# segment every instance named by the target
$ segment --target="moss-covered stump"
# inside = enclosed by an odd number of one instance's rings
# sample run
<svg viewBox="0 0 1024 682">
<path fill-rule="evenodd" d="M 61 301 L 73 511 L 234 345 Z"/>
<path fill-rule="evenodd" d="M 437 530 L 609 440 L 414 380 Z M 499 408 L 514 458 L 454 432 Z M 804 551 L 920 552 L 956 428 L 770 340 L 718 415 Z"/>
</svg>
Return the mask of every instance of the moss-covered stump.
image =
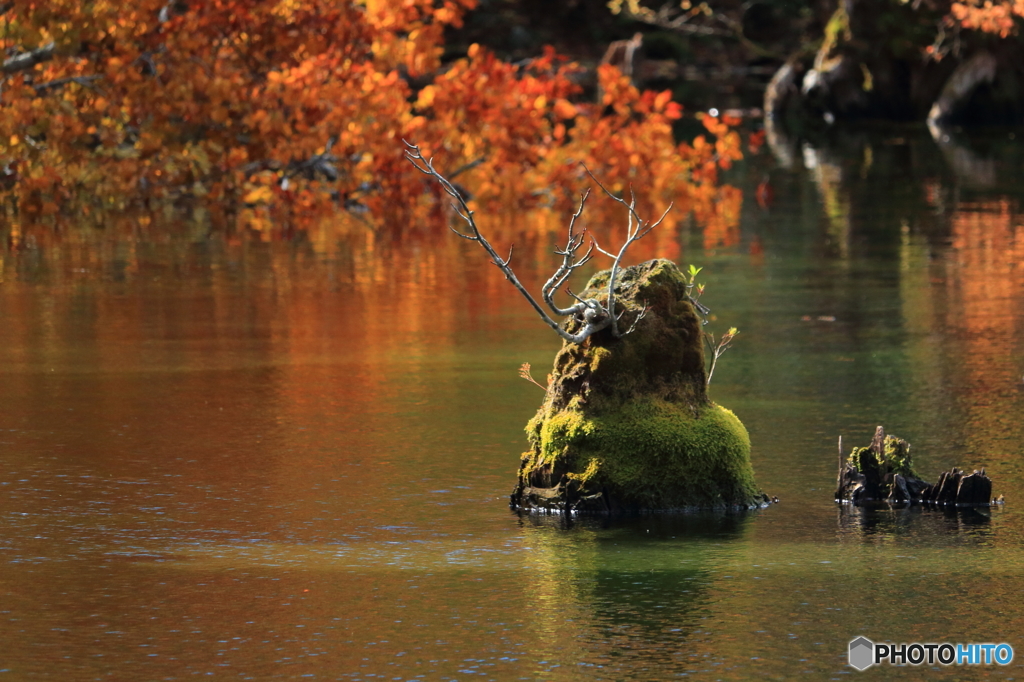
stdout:
<svg viewBox="0 0 1024 682">
<path fill-rule="evenodd" d="M 882 426 L 878 426 L 869 447 L 855 447 L 844 461 L 840 444 L 840 465 L 835 496 L 837 502 L 863 506 L 875 503 L 896 504 L 928 503 L 941 505 L 978 506 L 991 504 L 992 483 L 983 470 L 968 474 L 957 468 L 942 473 L 937 483 L 930 484 L 920 479 L 913 471 L 909 442 L 886 434 Z"/>
<path fill-rule="evenodd" d="M 616 339 L 609 328 L 597 333 L 581 344 L 564 343 L 556 358 L 543 404 L 527 426 L 530 450 L 523 454 L 518 483 L 510 499 L 515 509 L 611 513 L 645 511 L 747 508 L 763 505 L 768 499 L 756 487 L 750 462 L 750 444 L 747 430 L 732 412 L 708 400 L 701 321 L 688 297 L 685 277 L 671 261 L 659 259 L 621 270 L 616 285 L 617 308 L 626 310 L 619 327 L 628 330 L 644 307 L 648 308 L 631 333 Z M 580 297 L 607 303 L 608 270 L 593 277 Z M 569 318 L 565 329 L 574 334 L 582 322 Z"/>
</svg>

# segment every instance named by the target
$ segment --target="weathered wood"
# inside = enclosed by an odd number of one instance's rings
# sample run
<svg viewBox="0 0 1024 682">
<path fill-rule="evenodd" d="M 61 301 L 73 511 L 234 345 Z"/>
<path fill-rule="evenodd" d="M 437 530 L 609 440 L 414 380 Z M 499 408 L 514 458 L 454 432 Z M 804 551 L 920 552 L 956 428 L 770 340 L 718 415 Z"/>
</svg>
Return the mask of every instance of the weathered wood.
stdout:
<svg viewBox="0 0 1024 682">
<path fill-rule="evenodd" d="M 878 426 L 870 444 L 867 448 L 853 448 L 848 458 L 844 458 L 841 437 L 839 468 L 835 498 L 837 502 L 861 506 L 873 503 L 900 504 L 913 504 L 924 503 L 940 505 L 978 506 L 998 503 L 992 497 L 992 483 L 983 470 L 967 474 L 955 467 L 941 474 L 937 482 L 931 485 L 917 477 L 911 466 L 910 444 L 906 441 L 885 434 L 883 427 Z"/>
</svg>

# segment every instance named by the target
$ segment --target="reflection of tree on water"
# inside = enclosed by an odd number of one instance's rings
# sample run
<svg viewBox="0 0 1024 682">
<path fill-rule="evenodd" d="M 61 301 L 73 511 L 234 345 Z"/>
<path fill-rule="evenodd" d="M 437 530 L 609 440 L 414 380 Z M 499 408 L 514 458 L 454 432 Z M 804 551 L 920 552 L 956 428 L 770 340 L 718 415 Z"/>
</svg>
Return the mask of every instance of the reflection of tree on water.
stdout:
<svg viewBox="0 0 1024 682">
<path fill-rule="evenodd" d="M 614 677 L 617 669 L 663 678 L 669 671 L 682 672 L 698 657 L 706 664 L 704 645 L 688 642 L 713 609 L 708 593 L 715 576 L 732 549 L 745 534 L 751 515 L 705 515 L 644 516 L 621 520 L 586 518 L 574 520 L 569 526 L 557 517 L 525 515 L 522 522 L 528 569 L 533 575 L 530 594 L 524 595 L 535 624 L 546 632 L 539 642 L 546 650 L 531 652 L 533 660 L 578 665 L 580 670 L 589 670 Z"/>
<path fill-rule="evenodd" d="M 922 187 L 922 182 L 948 176 L 941 152 L 929 137 L 919 132 L 896 130 L 881 133 L 870 131 L 842 130 L 810 140 L 786 139 L 772 149 L 778 162 L 785 167 L 802 166 L 817 190 L 824 221 L 827 254 L 844 260 L 856 256 L 868 246 L 876 254 L 880 247 L 895 250 L 899 245 L 904 225 L 940 243 L 945 232 L 942 216 L 937 215 Z"/>
<path fill-rule="evenodd" d="M 1014 418 L 1024 396 L 1024 367 L 1021 363 L 1024 298 L 1024 229 L 1020 169 L 1024 159 L 1024 145 L 1006 130 L 968 137 L 936 127 L 934 140 L 924 129 L 851 130 L 837 128 L 818 133 L 812 140 L 775 140 L 779 161 L 803 167 L 785 175 L 798 181 L 778 183 L 780 204 L 803 205 L 815 260 L 814 287 L 808 313 L 829 312 L 840 322 L 828 346 L 857 358 L 856 353 L 871 350 L 869 372 L 863 364 L 836 367 L 829 397 L 838 405 L 844 392 L 855 394 L 867 384 L 889 411 L 887 419 L 910 432 L 928 458 L 921 461 L 926 476 L 954 465 L 969 470 L 987 465 L 997 484 L 1012 489 L 1022 479 L 1014 462 L 1024 440 L 1020 420 Z M 794 194 L 812 186 L 814 202 Z"/>
<path fill-rule="evenodd" d="M 966 543 L 986 543 L 994 537 L 991 525 L 991 511 L 986 508 L 948 506 L 935 507 L 924 505 L 861 507 L 843 504 L 838 506 L 837 517 L 838 533 L 841 538 L 850 538 L 869 543 L 890 541 L 894 539 L 919 539 L 930 544 L 943 537 Z"/>
</svg>

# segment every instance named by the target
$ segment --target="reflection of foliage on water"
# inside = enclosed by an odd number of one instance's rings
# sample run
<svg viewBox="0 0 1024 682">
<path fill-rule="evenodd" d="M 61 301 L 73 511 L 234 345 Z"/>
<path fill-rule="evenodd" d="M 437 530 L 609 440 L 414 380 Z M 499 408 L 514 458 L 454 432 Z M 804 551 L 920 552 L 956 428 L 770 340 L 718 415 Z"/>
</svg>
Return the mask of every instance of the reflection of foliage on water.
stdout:
<svg viewBox="0 0 1024 682">
<path fill-rule="evenodd" d="M 565 659 L 568 653 L 555 648 L 570 646 L 580 665 L 587 669 L 600 667 L 602 675 L 614 675 L 616 670 L 664 670 L 685 668 L 703 645 L 699 643 L 702 620 L 713 612 L 709 591 L 732 545 L 746 537 L 753 514 L 699 514 L 650 516 L 614 520 L 584 517 L 571 520 L 560 516 L 523 515 L 527 563 L 532 576 L 531 592 L 524 597 L 539 627 L 551 630 L 551 650 L 535 652 L 534 656 Z M 688 643 L 696 635 L 696 642 Z"/>
<path fill-rule="evenodd" d="M 340 285 L 350 282 L 360 289 L 410 277 L 424 283 L 449 281 L 451 272 L 494 270 L 489 264 L 464 248 L 443 226 L 428 221 L 411 227 L 400 237 L 375 232 L 357 218 L 345 215 L 310 223 L 302 230 L 283 229 L 258 233 L 232 229 L 216 214 L 195 206 L 191 209 L 125 214 L 100 221 L 84 218 L 78 225 L 61 228 L 14 219 L 0 224 L 0 277 L 7 279 L 80 281 L 111 278 L 129 282 L 145 276 L 149 265 L 182 273 L 208 270 L 214 278 L 242 268 L 248 277 L 289 286 L 301 280 L 306 287 L 323 278 Z M 539 208 L 531 211 L 476 216 L 499 250 L 515 245 L 514 264 L 525 280 L 544 280 L 557 266 L 551 246 L 563 238 L 569 215 L 556 209 Z M 722 186 L 713 219 L 706 227 L 684 208 L 670 212 L 663 223 L 646 238 L 631 247 L 629 264 L 655 258 L 680 259 L 682 246 L 694 232 L 723 246 L 739 239 L 738 224 L 743 193 Z M 615 202 L 594 202 L 580 223 L 603 244 L 620 242 L 626 224 Z M 598 255 L 584 275 L 609 267 L 611 260 Z M 488 280 L 499 281 L 497 270 Z"/>
</svg>

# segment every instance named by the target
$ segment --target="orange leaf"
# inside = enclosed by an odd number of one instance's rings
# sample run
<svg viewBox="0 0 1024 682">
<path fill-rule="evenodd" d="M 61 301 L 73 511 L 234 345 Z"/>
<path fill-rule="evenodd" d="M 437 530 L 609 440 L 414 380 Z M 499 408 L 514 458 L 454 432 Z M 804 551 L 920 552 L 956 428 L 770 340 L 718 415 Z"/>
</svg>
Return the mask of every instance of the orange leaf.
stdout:
<svg viewBox="0 0 1024 682">
<path fill-rule="evenodd" d="M 563 98 L 556 99 L 553 109 L 556 116 L 561 119 L 565 120 L 573 118 L 577 115 L 577 108 L 567 100 Z"/>
</svg>

